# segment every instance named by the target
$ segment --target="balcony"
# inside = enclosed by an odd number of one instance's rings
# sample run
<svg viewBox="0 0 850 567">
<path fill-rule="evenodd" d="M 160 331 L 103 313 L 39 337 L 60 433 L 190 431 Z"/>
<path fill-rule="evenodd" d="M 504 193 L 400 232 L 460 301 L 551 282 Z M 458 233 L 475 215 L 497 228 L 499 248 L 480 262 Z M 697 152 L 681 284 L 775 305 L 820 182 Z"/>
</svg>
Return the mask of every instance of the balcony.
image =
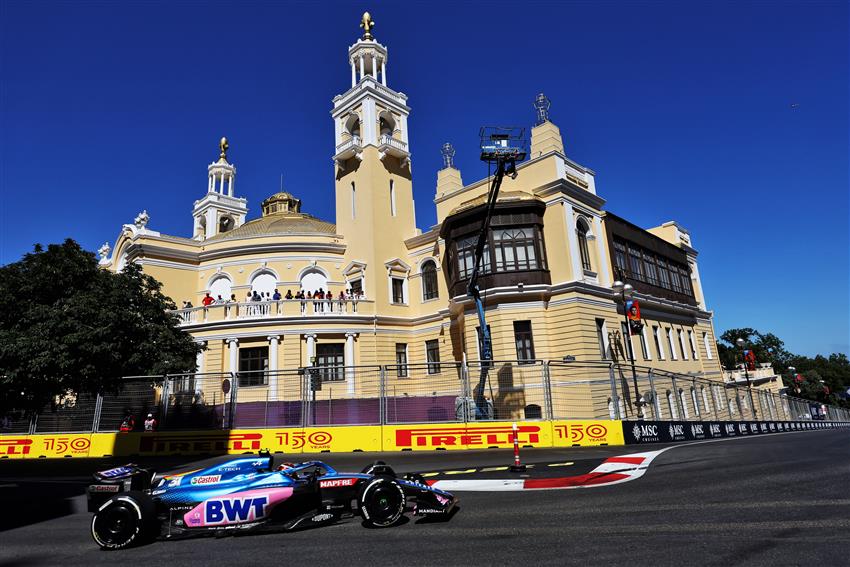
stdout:
<svg viewBox="0 0 850 567">
<path fill-rule="evenodd" d="M 359 155 L 362 153 L 362 142 L 360 136 L 352 136 L 336 146 L 336 152 L 333 159 L 340 165 L 346 160 Z"/>
<path fill-rule="evenodd" d="M 776 381 L 777 377 L 772 367 L 769 363 L 762 363 L 760 367 L 752 370 L 746 371 L 739 364 L 737 369 L 733 370 L 723 370 L 724 382 L 728 385 L 747 385 L 747 374 L 749 377 L 750 383 L 754 386 Z"/>
<path fill-rule="evenodd" d="M 399 159 L 406 163 L 410 156 L 407 143 L 401 140 L 395 138 L 389 135 L 381 135 L 379 141 L 379 151 L 381 152 L 381 156 L 390 155 Z"/>
<path fill-rule="evenodd" d="M 221 322 L 289 318 L 296 318 L 365 317 L 375 316 L 375 306 L 374 301 L 364 299 L 339 301 L 335 299 L 331 301 L 309 299 L 304 301 L 298 300 L 291 300 L 214 304 L 207 307 L 198 307 L 170 311 L 179 319 L 179 326 L 188 326 Z"/>
</svg>

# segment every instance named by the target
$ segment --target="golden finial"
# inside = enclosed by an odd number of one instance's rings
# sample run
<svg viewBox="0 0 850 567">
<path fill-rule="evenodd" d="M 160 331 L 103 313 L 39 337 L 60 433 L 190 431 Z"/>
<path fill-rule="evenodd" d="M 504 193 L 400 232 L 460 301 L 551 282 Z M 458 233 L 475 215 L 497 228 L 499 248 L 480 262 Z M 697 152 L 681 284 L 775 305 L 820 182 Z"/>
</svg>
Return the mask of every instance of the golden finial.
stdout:
<svg viewBox="0 0 850 567">
<path fill-rule="evenodd" d="M 370 40 L 374 39 L 370 32 L 371 28 L 375 26 L 375 22 L 371 18 L 370 14 L 368 12 L 364 12 L 360 25 L 364 30 L 363 40 Z"/>
<path fill-rule="evenodd" d="M 219 146 L 221 151 L 220 155 L 220 159 L 224 159 L 226 162 L 226 153 L 229 148 L 229 145 L 226 137 L 222 137 L 220 141 Z"/>
</svg>

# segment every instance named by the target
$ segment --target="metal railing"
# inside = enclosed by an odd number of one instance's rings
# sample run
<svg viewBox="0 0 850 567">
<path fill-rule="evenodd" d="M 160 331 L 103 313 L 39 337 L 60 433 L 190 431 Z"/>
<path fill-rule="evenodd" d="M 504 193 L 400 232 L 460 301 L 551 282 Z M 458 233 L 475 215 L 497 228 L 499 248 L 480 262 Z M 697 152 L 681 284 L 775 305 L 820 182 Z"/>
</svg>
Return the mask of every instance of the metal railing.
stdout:
<svg viewBox="0 0 850 567">
<path fill-rule="evenodd" d="M 670 421 L 792 421 L 816 419 L 850 422 L 850 410 L 828 405 L 824 416 L 813 414 L 812 408 L 821 404 L 703 376 L 678 374 L 645 367 L 615 364 L 609 361 L 571 362 L 533 360 L 529 361 L 479 361 L 371 366 L 325 366 L 230 373 L 199 373 L 125 378 L 118 389 L 97 396 L 69 395 L 59 397 L 47 408 L 30 418 L 18 413 L 0 416 L 0 434 L 105 432 L 116 431 L 129 421 L 133 430 L 142 431 L 147 414 L 154 415 L 158 429 L 216 429 L 471 422 L 476 420 L 607 419 Z M 486 411 L 476 411 L 476 392 L 482 382 Z"/>
</svg>

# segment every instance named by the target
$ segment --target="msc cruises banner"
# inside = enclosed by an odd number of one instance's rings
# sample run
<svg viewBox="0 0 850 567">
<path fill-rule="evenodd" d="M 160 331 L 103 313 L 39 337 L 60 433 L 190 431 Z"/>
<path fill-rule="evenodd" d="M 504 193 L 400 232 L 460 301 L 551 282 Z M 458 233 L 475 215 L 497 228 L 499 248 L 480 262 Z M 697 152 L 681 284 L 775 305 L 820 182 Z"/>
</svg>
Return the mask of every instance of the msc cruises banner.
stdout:
<svg viewBox="0 0 850 567">
<path fill-rule="evenodd" d="M 622 421 L 625 444 L 667 443 L 674 442 L 750 436 L 774 433 L 838 428 L 848 424 L 820 421 L 792 422 L 768 421 L 761 422 L 747 421 L 742 422 L 734 421 L 691 421 L 687 422 L 675 421 Z"/>
</svg>

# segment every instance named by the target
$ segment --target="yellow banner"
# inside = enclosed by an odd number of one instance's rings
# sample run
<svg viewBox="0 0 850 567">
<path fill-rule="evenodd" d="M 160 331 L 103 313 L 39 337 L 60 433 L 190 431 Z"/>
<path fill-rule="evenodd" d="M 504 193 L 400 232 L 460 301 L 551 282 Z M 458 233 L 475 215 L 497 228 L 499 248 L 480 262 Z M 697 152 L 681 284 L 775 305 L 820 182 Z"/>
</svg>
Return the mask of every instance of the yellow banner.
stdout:
<svg viewBox="0 0 850 567">
<path fill-rule="evenodd" d="M 571 420 L 567 421 L 556 421 L 552 422 L 553 433 L 552 438 L 554 447 L 591 446 L 614 445 L 624 445 L 624 440 L 621 421 L 615 420 Z"/>
<path fill-rule="evenodd" d="M 201 431 L 28 435 L 0 436 L 0 459 L 18 459 L 80 457 L 184 455 L 249 454 L 264 450 L 286 454 L 329 452 L 423 451 L 510 448 L 513 444 L 512 422 L 474 422 L 470 423 L 416 424 L 380 426 L 351 426 Z M 624 444 L 621 422 L 610 420 L 571 420 L 567 421 L 518 421 L 518 439 L 521 447 L 555 447 L 617 445 Z"/>
<path fill-rule="evenodd" d="M 465 424 L 419 424 L 388 426 L 383 426 L 383 451 L 420 450 L 451 450 L 501 448 L 513 447 L 512 422 L 481 422 Z M 550 422 L 518 422 L 518 439 L 521 447 L 552 447 L 552 432 Z"/>
</svg>

